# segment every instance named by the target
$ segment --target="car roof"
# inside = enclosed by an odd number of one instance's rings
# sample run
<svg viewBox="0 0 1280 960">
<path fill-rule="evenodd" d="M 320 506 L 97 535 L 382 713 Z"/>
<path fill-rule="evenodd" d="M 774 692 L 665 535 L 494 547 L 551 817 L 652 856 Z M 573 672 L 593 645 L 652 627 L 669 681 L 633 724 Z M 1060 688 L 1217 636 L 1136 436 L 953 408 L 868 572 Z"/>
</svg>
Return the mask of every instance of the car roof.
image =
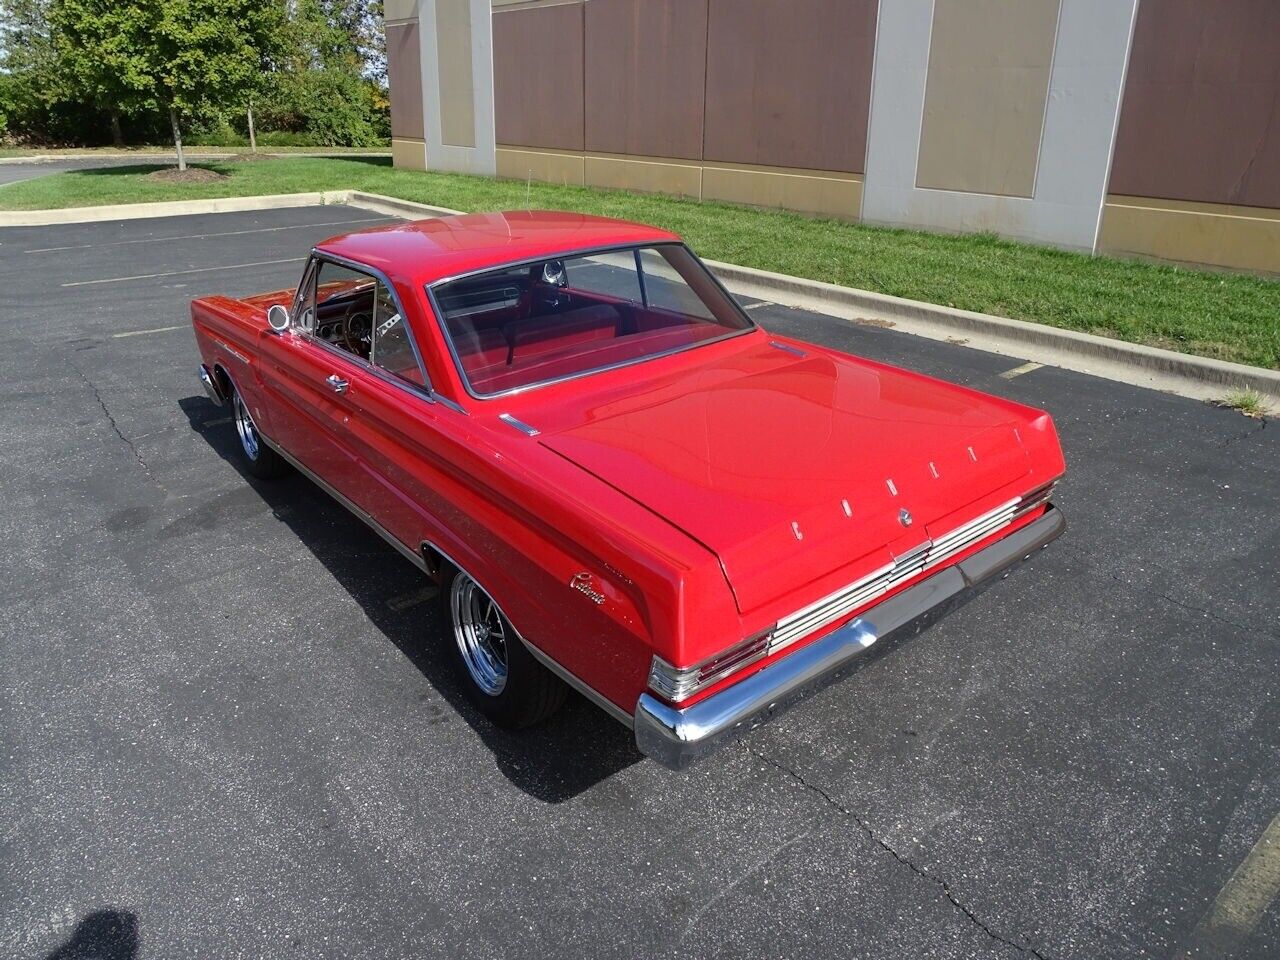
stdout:
<svg viewBox="0 0 1280 960">
<path fill-rule="evenodd" d="M 377 268 L 394 280 L 427 285 L 440 279 L 515 262 L 605 247 L 680 240 L 675 234 L 638 223 L 568 212 L 548 211 L 515 211 L 447 216 L 373 228 L 337 236 L 316 245 L 317 250 Z"/>
</svg>

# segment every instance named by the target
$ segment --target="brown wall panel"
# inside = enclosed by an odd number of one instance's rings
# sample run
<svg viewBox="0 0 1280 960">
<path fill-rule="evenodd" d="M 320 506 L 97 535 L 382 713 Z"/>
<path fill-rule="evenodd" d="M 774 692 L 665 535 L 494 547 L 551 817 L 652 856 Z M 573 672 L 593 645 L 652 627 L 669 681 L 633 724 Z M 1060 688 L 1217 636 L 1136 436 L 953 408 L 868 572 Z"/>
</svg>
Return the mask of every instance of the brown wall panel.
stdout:
<svg viewBox="0 0 1280 960">
<path fill-rule="evenodd" d="M 1271 0 L 1142 0 L 1138 12 L 1109 189 L 1112 194 L 1280 208 L 1280 3 Z"/>
<path fill-rule="evenodd" d="M 390 93 L 390 118 L 393 137 L 424 139 L 424 120 L 422 100 L 422 80 L 418 22 L 386 26 L 388 80 Z"/>
<path fill-rule="evenodd" d="M 863 171 L 875 40 L 877 0 L 710 0 L 706 93 L 706 160 L 849 172 Z"/>
<path fill-rule="evenodd" d="M 585 6 L 585 138 L 587 151 L 687 159 L 702 159 L 707 30 L 707 0 L 591 0 Z"/>
<path fill-rule="evenodd" d="M 583 33 L 584 6 L 578 3 L 494 12 L 493 25 L 496 139 L 501 144 L 569 150 L 584 150 Z"/>
</svg>

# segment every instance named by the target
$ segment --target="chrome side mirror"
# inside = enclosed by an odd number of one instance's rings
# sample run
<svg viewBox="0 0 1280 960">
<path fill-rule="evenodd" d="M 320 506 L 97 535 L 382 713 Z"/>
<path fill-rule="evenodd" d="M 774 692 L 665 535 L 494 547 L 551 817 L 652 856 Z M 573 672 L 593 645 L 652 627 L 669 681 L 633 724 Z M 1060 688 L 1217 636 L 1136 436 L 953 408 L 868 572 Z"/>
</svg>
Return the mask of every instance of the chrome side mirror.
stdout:
<svg viewBox="0 0 1280 960">
<path fill-rule="evenodd" d="M 290 326 L 290 319 L 288 310 L 283 304 L 274 304 L 267 310 L 267 321 L 272 330 L 278 333 L 284 332 Z"/>
</svg>

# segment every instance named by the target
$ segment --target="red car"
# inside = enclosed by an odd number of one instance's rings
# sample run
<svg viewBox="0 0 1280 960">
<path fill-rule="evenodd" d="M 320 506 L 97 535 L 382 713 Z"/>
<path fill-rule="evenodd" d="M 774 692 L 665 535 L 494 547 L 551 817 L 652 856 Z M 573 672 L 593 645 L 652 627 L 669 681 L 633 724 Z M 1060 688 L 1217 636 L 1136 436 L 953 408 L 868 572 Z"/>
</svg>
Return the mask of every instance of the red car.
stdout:
<svg viewBox="0 0 1280 960">
<path fill-rule="evenodd" d="M 676 235 L 631 223 L 565 213 L 523 212 L 447 217 L 347 234 L 315 246 L 298 288 L 242 299 L 211 296 L 191 303 L 204 387 L 214 403 L 230 405 L 248 473 L 268 479 L 295 467 L 330 493 L 439 584 L 455 655 L 471 697 L 495 723 L 519 728 L 553 712 L 571 685 L 633 730 L 640 751 L 678 769 L 828 682 L 859 654 L 892 636 L 914 633 L 1061 534 L 1066 523 L 1048 499 L 1065 465 L 1053 422 L 1046 413 L 896 368 L 768 333 L 756 324 Z"/>
</svg>

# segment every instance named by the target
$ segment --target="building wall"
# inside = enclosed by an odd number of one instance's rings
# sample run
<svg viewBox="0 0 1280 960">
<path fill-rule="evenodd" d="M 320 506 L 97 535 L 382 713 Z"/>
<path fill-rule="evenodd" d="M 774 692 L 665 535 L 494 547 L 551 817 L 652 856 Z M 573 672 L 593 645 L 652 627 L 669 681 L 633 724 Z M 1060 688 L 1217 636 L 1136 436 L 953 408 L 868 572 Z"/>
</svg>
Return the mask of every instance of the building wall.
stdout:
<svg viewBox="0 0 1280 960">
<path fill-rule="evenodd" d="M 1280 4 L 1272 0 L 1216 0 L 1211 5 L 1193 0 L 1142 0 L 1133 43 L 1100 247 L 1109 253 L 1134 253 L 1185 262 L 1280 272 Z"/>
<path fill-rule="evenodd" d="M 984 230 L 1066 248 L 1280 272 L 1280 2 L 1273 0 L 817 0 L 385 0 L 395 165 L 638 190 L 793 209 L 869 222 L 955 231 Z"/>
</svg>

